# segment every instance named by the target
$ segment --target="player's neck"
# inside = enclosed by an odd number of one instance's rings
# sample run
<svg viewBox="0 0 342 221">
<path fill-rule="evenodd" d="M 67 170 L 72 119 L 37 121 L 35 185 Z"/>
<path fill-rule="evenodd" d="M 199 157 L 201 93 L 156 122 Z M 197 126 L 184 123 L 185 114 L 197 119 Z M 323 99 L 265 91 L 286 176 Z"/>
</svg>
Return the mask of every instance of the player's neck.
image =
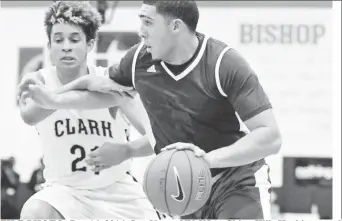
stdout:
<svg viewBox="0 0 342 221">
<path fill-rule="evenodd" d="M 69 83 L 74 80 L 88 73 L 88 68 L 86 64 L 73 68 L 56 68 L 57 72 L 57 75 L 60 81 L 63 85 Z"/>
<path fill-rule="evenodd" d="M 166 62 L 172 65 L 180 65 L 185 63 L 191 59 L 196 51 L 199 45 L 199 40 L 196 35 L 191 35 L 191 37 L 180 38 L 178 43 L 176 47 L 170 52 L 167 58 L 163 59 Z"/>
</svg>

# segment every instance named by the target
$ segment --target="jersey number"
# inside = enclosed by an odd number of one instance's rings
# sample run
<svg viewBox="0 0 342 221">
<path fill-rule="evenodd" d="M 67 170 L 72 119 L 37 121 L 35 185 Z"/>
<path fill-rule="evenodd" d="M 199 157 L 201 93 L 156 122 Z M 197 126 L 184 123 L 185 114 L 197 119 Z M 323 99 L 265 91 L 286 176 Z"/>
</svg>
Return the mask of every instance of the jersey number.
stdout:
<svg viewBox="0 0 342 221">
<path fill-rule="evenodd" d="M 78 171 L 82 171 L 86 172 L 87 171 L 87 167 L 85 166 L 81 167 L 77 167 L 77 163 L 78 163 L 85 159 L 86 155 L 86 151 L 85 151 L 84 147 L 83 147 L 79 145 L 73 145 L 70 150 L 71 154 L 75 155 L 77 150 L 80 154 L 80 157 L 78 157 L 72 161 L 71 168 L 72 172 Z M 97 146 L 90 150 L 93 151 L 97 149 L 99 147 Z M 95 172 L 96 175 L 100 174 L 98 173 L 100 172 Z"/>
</svg>

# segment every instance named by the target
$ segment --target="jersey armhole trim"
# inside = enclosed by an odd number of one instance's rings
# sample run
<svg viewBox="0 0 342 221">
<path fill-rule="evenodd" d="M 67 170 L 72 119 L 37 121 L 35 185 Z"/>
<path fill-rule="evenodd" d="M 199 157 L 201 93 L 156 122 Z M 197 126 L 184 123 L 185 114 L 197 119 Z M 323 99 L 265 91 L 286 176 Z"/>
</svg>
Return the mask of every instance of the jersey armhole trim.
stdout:
<svg viewBox="0 0 342 221">
<path fill-rule="evenodd" d="M 132 63 L 132 84 L 135 89 L 135 72 L 137 59 L 140 51 L 144 45 L 144 43 L 141 43 L 138 47 L 134 55 Z"/>
<path fill-rule="evenodd" d="M 231 47 L 225 47 L 221 52 L 217 60 L 215 68 L 215 79 L 216 85 L 219 91 L 222 96 L 227 97 L 227 95 L 222 88 L 220 80 L 219 72 L 220 70 L 220 65 L 224 55 L 230 48 L 231 50 Z"/>
</svg>

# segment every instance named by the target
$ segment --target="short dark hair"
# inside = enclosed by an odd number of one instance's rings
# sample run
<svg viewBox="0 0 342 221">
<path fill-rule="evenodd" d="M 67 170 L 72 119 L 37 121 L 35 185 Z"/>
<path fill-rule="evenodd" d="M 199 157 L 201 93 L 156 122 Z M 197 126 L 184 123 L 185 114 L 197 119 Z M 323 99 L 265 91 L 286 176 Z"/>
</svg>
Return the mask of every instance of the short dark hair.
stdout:
<svg viewBox="0 0 342 221">
<path fill-rule="evenodd" d="M 176 18 L 180 19 L 186 24 L 190 31 L 195 32 L 196 30 L 199 18 L 199 11 L 196 2 L 192 0 L 176 0 L 162 1 L 148 0 L 144 0 L 142 4 L 153 5 L 156 7 L 157 13 L 167 17 Z"/>
<path fill-rule="evenodd" d="M 57 23 L 65 23 L 75 25 L 81 27 L 86 36 L 86 41 L 89 42 L 89 40 L 95 39 L 98 30 L 101 24 L 101 16 L 96 9 L 97 8 L 92 7 L 89 3 L 81 1 L 56 1 L 46 12 L 44 22 L 49 41 L 51 40 L 51 34 L 52 26 Z"/>
</svg>

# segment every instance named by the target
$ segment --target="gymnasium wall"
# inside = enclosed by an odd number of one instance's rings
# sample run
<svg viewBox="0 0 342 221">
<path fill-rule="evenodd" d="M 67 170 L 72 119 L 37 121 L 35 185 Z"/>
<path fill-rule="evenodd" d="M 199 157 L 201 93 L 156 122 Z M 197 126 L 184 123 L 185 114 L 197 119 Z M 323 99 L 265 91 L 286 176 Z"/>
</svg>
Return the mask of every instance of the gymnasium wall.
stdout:
<svg viewBox="0 0 342 221">
<path fill-rule="evenodd" d="M 247 60 L 258 74 L 261 81 L 274 107 L 274 111 L 280 126 L 283 136 L 283 147 L 280 154 L 267 158 L 272 168 L 273 186 L 281 186 L 283 182 L 283 157 L 332 157 L 332 137 L 331 133 L 332 103 L 332 81 L 331 58 L 332 44 L 331 8 L 314 7 L 310 8 L 300 7 L 296 8 L 284 7 L 219 7 L 202 7 L 200 11 L 199 31 L 221 40 L 238 50 Z M 16 86 L 21 72 L 36 68 L 47 61 L 44 51 L 46 38 L 43 26 L 44 8 L 40 7 L 18 8 L 1 8 L 0 16 L 1 28 L 1 62 L 0 69 L 2 74 L 1 99 L 0 131 L 1 137 L 1 158 L 14 155 L 17 161 L 16 169 L 21 175 L 22 181 L 26 182 L 29 178 L 33 169 L 38 165 L 41 154 L 40 145 L 34 128 L 26 125 L 21 120 L 16 103 Z M 137 15 L 139 7 L 118 7 L 110 23 L 102 27 L 102 41 L 89 57 L 89 62 L 105 65 L 118 61 L 132 42 L 137 41 L 136 32 L 139 27 L 139 20 Z M 148 162 L 145 158 L 138 162 Z M 142 173 L 136 172 L 139 178 Z M 136 137 L 140 135 L 136 133 L 132 134 Z"/>
</svg>

